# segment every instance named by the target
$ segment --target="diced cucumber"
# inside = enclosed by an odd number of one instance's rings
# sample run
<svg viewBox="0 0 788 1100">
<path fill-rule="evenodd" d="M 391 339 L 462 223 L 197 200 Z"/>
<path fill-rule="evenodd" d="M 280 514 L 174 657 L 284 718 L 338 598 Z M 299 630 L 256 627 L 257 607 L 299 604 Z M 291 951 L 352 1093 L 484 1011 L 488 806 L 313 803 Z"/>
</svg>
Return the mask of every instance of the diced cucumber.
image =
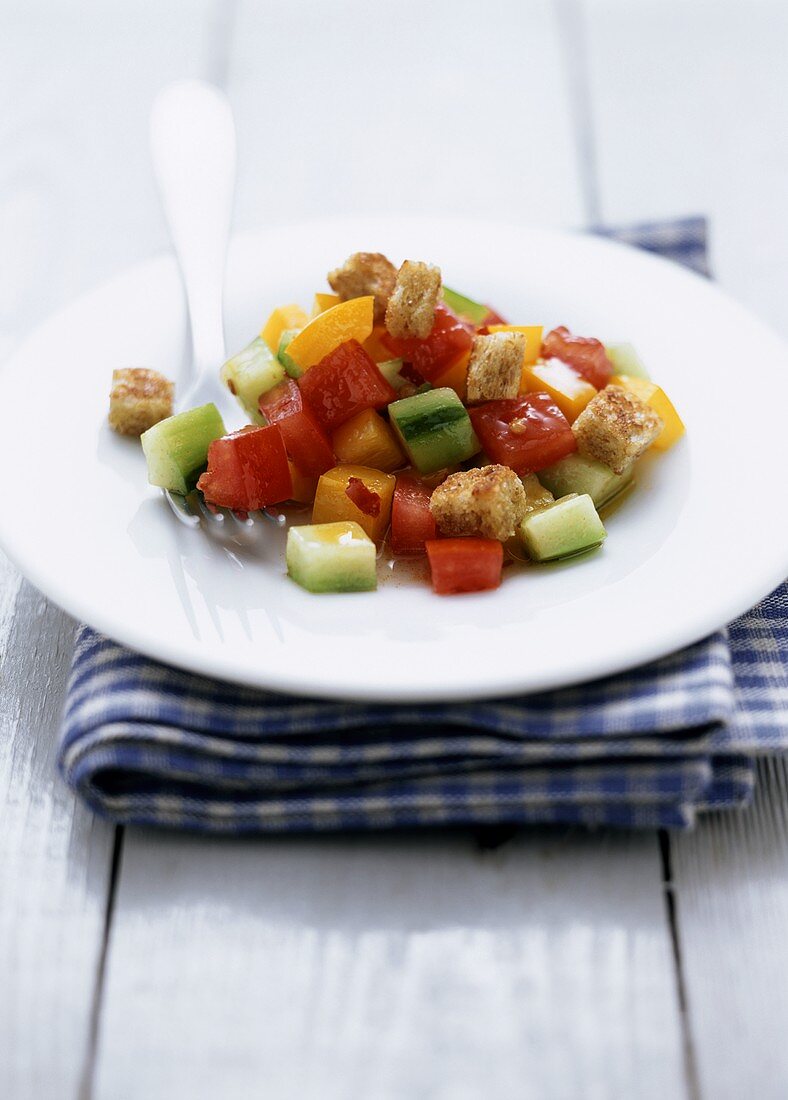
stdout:
<svg viewBox="0 0 788 1100">
<path fill-rule="evenodd" d="M 387 360 L 377 364 L 378 368 L 383 376 L 396 392 L 400 392 L 398 391 L 410 381 L 401 373 L 404 359 L 398 358 L 397 359 Z"/>
<path fill-rule="evenodd" d="M 208 449 L 211 442 L 225 435 L 226 431 L 221 415 L 213 402 L 181 413 L 161 421 L 141 435 L 141 443 L 147 462 L 149 483 L 182 495 L 191 491 L 207 462 Z"/>
<path fill-rule="evenodd" d="M 313 593 L 367 591 L 376 589 L 376 545 L 356 522 L 347 521 L 292 527 L 288 533 L 286 557 L 288 575 L 302 587 Z"/>
<path fill-rule="evenodd" d="M 445 286 L 442 289 L 442 296 L 445 303 L 456 313 L 465 317 L 477 325 L 482 323 L 489 313 L 488 307 L 469 298 Z"/>
<path fill-rule="evenodd" d="M 602 507 L 621 491 L 632 480 L 633 470 L 632 465 L 621 474 L 617 474 L 607 466 L 592 458 L 578 453 L 573 453 L 539 472 L 539 479 L 558 499 L 570 494 L 589 495 L 597 508 Z"/>
<path fill-rule="evenodd" d="M 520 478 L 526 495 L 526 512 L 529 513 L 552 504 L 554 500 L 553 492 L 543 486 L 535 474 L 531 473 Z"/>
<path fill-rule="evenodd" d="M 287 352 L 287 348 L 291 342 L 299 333 L 301 329 L 286 329 L 281 335 L 278 348 L 277 357 L 279 361 L 289 376 L 296 379 L 300 377 L 303 371 Z"/>
<path fill-rule="evenodd" d="M 423 474 L 432 473 L 470 458 L 481 449 L 467 412 L 456 392 L 449 388 L 442 387 L 393 402 L 388 408 L 390 419 L 413 465 Z"/>
<path fill-rule="evenodd" d="M 575 555 L 599 546 L 606 537 L 606 532 L 590 496 L 573 494 L 543 508 L 527 514 L 518 527 L 518 533 L 524 548 L 533 561 L 544 562 Z"/>
<path fill-rule="evenodd" d="M 616 345 L 606 346 L 605 351 L 613 365 L 615 374 L 641 378 L 649 380 L 650 376 L 646 368 L 632 344 L 628 343 L 622 343 Z"/>
<path fill-rule="evenodd" d="M 261 337 L 257 337 L 241 351 L 226 362 L 221 369 L 220 378 L 237 400 L 252 422 L 259 425 L 265 425 L 266 421 L 259 411 L 259 397 L 285 379 L 285 369 Z"/>
</svg>

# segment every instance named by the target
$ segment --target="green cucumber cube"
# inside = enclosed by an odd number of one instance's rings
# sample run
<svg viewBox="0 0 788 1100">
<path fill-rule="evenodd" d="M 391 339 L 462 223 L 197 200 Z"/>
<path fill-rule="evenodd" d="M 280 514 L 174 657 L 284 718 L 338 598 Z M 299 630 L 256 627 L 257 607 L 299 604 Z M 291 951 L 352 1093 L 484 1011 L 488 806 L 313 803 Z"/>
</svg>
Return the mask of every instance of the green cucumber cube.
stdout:
<svg viewBox="0 0 788 1100">
<path fill-rule="evenodd" d="M 241 351 L 226 362 L 221 369 L 220 378 L 237 400 L 252 422 L 264 426 L 266 422 L 259 410 L 259 397 L 285 379 L 285 369 L 261 337 L 256 337 Z"/>
<path fill-rule="evenodd" d="M 225 435 L 226 431 L 221 415 L 213 402 L 175 415 L 159 422 L 142 434 L 141 443 L 147 461 L 149 482 L 164 489 L 184 495 L 192 490 L 207 461 L 208 449 L 211 442 Z"/>
<path fill-rule="evenodd" d="M 449 288 L 444 286 L 442 290 L 442 296 L 445 303 L 456 313 L 479 325 L 490 314 L 487 306 L 477 302 Z"/>
<path fill-rule="evenodd" d="M 623 343 L 615 345 L 606 346 L 605 351 L 614 368 L 614 374 L 642 378 L 650 381 L 649 373 L 632 344 L 628 343 Z"/>
<path fill-rule="evenodd" d="M 287 352 L 287 348 L 294 338 L 302 330 L 298 329 L 288 329 L 283 331 L 279 343 L 277 354 L 277 358 L 289 376 L 295 379 L 300 377 L 303 371 Z"/>
<path fill-rule="evenodd" d="M 596 508 L 600 508 L 625 488 L 632 478 L 633 470 L 632 465 L 621 474 L 617 474 L 607 466 L 594 459 L 578 453 L 573 453 L 549 467 L 539 471 L 539 478 L 542 484 L 550 490 L 557 499 L 571 494 L 580 495 L 586 494 L 590 496 Z"/>
<path fill-rule="evenodd" d="M 374 590 L 377 585 L 375 544 L 355 521 L 347 521 L 293 527 L 288 531 L 286 558 L 288 574 L 295 582 L 308 591 L 315 593 L 365 591 Z"/>
<path fill-rule="evenodd" d="M 584 494 L 567 496 L 546 507 L 527 514 L 518 527 L 518 533 L 524 549 L 534 561 L 545 562 L 576 555 L 600 545 L 606 537 L 606 532 L 590 496 Z"/>
<path fill-rule="evenodd" d="M 438 388 L 391 403 L 388 408 L 390 419 L 412 463 L 421 474 L 430 474 L 473 457 L 481 448 L 466 410 L 456 392 L 449 388 Z"/>
<path fill-rule="evenodd" d="M 410 381 L 400 373 L 403 365 L 403 359 L 398 358 L 381 362 L 377 364 L 378 368 L 385 379 L 392 387 L 397 392 Z"/>
</svg>

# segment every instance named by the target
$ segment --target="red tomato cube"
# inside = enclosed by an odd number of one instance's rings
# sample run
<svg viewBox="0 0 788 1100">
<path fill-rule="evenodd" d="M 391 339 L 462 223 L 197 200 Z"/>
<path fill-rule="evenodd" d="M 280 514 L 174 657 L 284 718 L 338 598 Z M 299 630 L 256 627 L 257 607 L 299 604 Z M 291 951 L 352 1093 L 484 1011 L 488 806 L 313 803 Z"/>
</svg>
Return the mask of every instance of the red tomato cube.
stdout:
<svg viewBox="0 0 788 1100">
<path fill-rule="evenodd" d="M 492 401 L 468 410 L 473 426 L 485 452 L 493 462 L 508 466 L 520 475 L 537 471 L 551 465 L 577 449 L 576 441 L 569 422 L 550 396 L 543 393 L 531 393 L 517 399 Z"/>
<path fill-rule="evenodd" d="M 340 345 L 302 375 L 298 382 L 301 392 L 324 429 L 330 432 L 364 409 L 380 409 L 396 399 L 397 394 L 383 376 L 374 361 L 356 340 L 350 340 Z"/>
<path fill-rule="evenodd" d="M 259 404 L 260 411 L 270 424 L 276 424 L 281 431 L 287 452 L 300 471 L 308 477 L 318 477 L 336 464 L 330 438 L 320 425 L 312 409 L 304 400 L 296 381 L 288 378 L 260 397 Z"/>
<path fill-rule="evenodd" d="M 390 545 L 394 555 L 403 556 L 423 553 L 427 540 L 436 539 L 437 533 L 436 523 L 430 510 L 431 489 L 420 480 L 407 473 L 397 476 L 392 505 Z"/>
<path fill-rule="evenodd" d="M 462 537 L 441 539 L 427 541 L 426 548 L 431 570 L 433 589 L 438 594 L 452 594 L 496 589 L 500 584 L 503 560 L 503 545 L 498 541 L 484 538 Z"/>
<path fill-rule="evenodd" d="M 246 428 L 238 432 L 213 441 L 208 449 L 208 467 L 196 485 L 207 501 L 217 506 L 245 512 L 254 511 L 288 500 L 292 494 L 292 480 L 283 438 L 278 426 Z"/>
<path fill-rule="evenodd" d="M 401 358 L 410 363 L 425 380 L 432 382 L 444 373 L 463 355 L 470 350 L 475 329 L 471 323 L 462 320 L 444 304 L 437 304 L 435 311 L 435 322 L 429 336 L 422 340 L 417 338 L 397 339 L 386 332 L 382 333 L 382 340 L 395 357 Z"/>
<path fill-rule="evenodd" d="M 597 339 L 575 336 L 564 326 L 560 326 L 543 337 L 541 356 L 546 359 L 557 358 L 567 364 L 599 390 L 606 386 L 613 374 L 613 366 L 607 356 L 604 345 Z"/>
</svg>

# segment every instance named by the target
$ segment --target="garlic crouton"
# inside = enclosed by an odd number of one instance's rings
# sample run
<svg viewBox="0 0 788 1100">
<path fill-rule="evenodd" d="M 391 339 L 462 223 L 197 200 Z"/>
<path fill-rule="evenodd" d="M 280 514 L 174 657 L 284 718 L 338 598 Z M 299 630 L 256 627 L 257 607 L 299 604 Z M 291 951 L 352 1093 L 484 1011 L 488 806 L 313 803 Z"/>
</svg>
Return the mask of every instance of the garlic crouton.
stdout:
<svg viewBox="0 0 788 1100">
<path fill-rule="evenodd" d="M 574 422 L 573 430 L 580 452 L 605 464 L 618 474 L 622 474 L 629 464 L 643 453 L 659 435 L 663 426 L 662 419 L 648 405 L 631 393 L 616 385 L 609 385 L 595 396 Z"/>
<path fill-rule="evenodd" d="M 435 311 L 441 289 L 441 273 L 439 267 L 416 261 L 404 261 L 397 274 L 396 282 L 385 313 L 385 323 L 388 331 L 394 338 L 426 338 L 433 328 Z"/>
<path fill-rule="evenodd" d="M 173 383 L 156 371 L 143 368 L 127 368 L 113 371 L 109 416 L 109 424 L 117 433 L 133 436 L 139 436 L 150 427 L 173 414 Z"/>
<path fill-rule="evenodd" d="M 448 535 L 475 535 L 504 541 L 513 535 L 516 527 L 526 513 L 526 493 L 518 476 L 510 468 L 499 465 L 491 465 L 452 474 L 433 491 L 430 504 L 431 511 L 441 533 Z"/>
<path fill-rule="evenodd" d="M 378 253 L 358 252 L 351 255 L 341 267 L 330 272 L 327 277 L 330 286 L 343 301 L 370 295 L 374 297 L 374 319 L 376 323 L 382 323 L 389 299 L 394 289 L 397 277 L 397 270 L 384 254 Z"/>
<path fill-rule="evenodd" d="M 467 403 L 476 403 L 502 399 L 512 399 L 518 397 L 526 341 L 523 333 L 501 332 L 488 335 L 477 335 L 473 342 L 467 376 Z"/>
</svg>

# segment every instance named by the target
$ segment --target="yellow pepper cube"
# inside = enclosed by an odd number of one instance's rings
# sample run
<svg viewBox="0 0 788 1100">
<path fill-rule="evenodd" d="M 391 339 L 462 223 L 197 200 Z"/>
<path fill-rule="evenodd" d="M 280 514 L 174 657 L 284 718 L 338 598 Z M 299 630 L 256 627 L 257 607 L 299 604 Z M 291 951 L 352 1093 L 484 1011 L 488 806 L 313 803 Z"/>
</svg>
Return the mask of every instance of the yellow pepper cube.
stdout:
<svg viewBox="0 0 788 1100">
<path fill-rule="evenodd" d="M 342 300 L 338 295 L 331 293 L 315 293 L 312 317 L 316 317 L 330 308 L 339 304 Z"/>
<path fill-rule="evenodd" d="M 262 338 L 274 354 L 278 353 L 280 340 L 283 332 L 289 329 L 301 329 L 306 326 L 309 320 L 304 310 L 299 305 L 291 304 L 274 309 L 260 333 Z"/>
<path fill-rule="evenodd" d="M 360 465 L 387 472 L 391 472 L 403 468 L 406 464 L 406 459 L 393 431 L 389 425 L 378 413 L 371 409 L 366 409 L 356 414 L 343 424 L 333 433 L 332 444 L 335 455 L 342 464 Z"/>
<path fill-rule="evenodd" d="M 543 363 L 524 367 L 521 380 L 521 392 L 546 392 L 551 396 L 571 424 L 597 394 L 596 388 L 580 376 L 566 364 L 556 358 Z"/>
<path fill-rule="evenodd" d="M 382 341 L 382 336 L 385 331 L 385 327 L 376 325 L 370 335 L 363 344 L 364 348 L 373 360 L 377 363 L 389 361 L 393 358 L 393 354 Z"/>
<path fill-rule="evenodd" d="M 316 493 L 318 478 L 304 475 L 292 461 L 288 458 L 288 463 L 290 470 L 293 488 L 291 498 L 294 502 L 307 504 L 311 504 L 314 500 Z"/>
<path fill-rule="evenodd" d="M 662 419 L 664 426 L 661 433 L 651 446 L 658 450 L 668 450 L 685 433 L 685 427 L 674 406 L 661 387 L 647 379 L 625 375 L 617 375 L 611 378 L 611 383 L 623 387 L 649 405 Z"/>
<path fill-rule="evenodd" d="M 363 296 L 335 305 L 311 320 L 288 345 L 287 354 L 303 372 L 318 362 L 340 345 L 354 339 L 362 345 L 373 331 L 374 296 Z"/>
<path fill-rule="evenodd" d="M 525 338 L 525 351 L 523 361 L 524 366 L 536 363 L 541 353 L 543 326 L 522 326 L 503 324 L 493 324 L 488 326 L 488 331 L 492 333 L 501 332 L 515 332 L 523 334 Z"/>
<path fill-rule="evenodd" d="M 312 524 L 316 524 L 343 521 L 352 521 L 358 523 L 369 537 L 377 542 L 381 542 L 389 526 L 393 494 L 396 480 L 393 475 L 361 465 L 342 465 L 329 470 L 320 477 L 313 508 Z M 358 489 L 353 479 L 360 481 L 365 489 L 377 496 L 378 501 L 371 501 L 367 510 L 362 509 L 351 498 Z"/>
<path fill-rule="evenodd" d="M 440 387 L 449 388 L 456 392 L 461 401 L 465 402 L 467 397 L 467 380 L 470 352 L 466 352 L 451 366 L 436 379 L 434 384 L 436 388 Z"/>
</svg>

